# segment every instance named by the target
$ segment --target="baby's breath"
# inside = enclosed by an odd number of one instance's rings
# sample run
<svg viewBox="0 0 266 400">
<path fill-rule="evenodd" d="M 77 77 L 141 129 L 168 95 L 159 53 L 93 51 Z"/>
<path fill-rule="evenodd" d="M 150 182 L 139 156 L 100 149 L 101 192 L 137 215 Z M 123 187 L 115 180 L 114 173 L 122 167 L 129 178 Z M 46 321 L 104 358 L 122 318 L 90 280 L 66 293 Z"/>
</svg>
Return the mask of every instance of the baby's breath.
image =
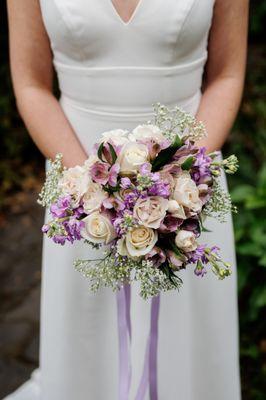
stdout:
<svg viewBox="0 0 266 400">
<path fill-rule="evenodd" d="M 180 108 L 176 106 L 172 109 L 169 109 L 168 107 L 157 102 L 153 104 L 155 115 L 155 125 L 159 126 L 166 138 L 172 141 L 175 139 L 177 134 L 185 140 L 188 139 L 192 141 L 197 141 L 207 136 L 207 133 L 204 124 L 200 121 L 199 121 L 192 115 L 186 112 Z"/>
<path fill-rule="evenodd" d="M 46 177 L 45 182 L 39 195 L 37 202 L 44 207 L 48 207 L 49 206 L 58 199 L 60 195 L 60 191 L 58 187 L 58 183 L 64 169 L 62 162 L 63 157 L 61 153 L 58 153 L 53 161 L 49 159 L 48 169 L 46 173 Z"/>
<path fill-rule="evenodd" d="M 217 179 L 215 179 L 212 188 L 212 193 L 210 199 L 204 208 L 203 213 L 206 216 L 211 216 L 218 219 L 221 223 L 226 221 L 226 215 L 231 212 L 235 212 L 237 211 L 236 207 L 232 205 L 231 197 L 229 193 L 221 186 Z"/>
</svg>

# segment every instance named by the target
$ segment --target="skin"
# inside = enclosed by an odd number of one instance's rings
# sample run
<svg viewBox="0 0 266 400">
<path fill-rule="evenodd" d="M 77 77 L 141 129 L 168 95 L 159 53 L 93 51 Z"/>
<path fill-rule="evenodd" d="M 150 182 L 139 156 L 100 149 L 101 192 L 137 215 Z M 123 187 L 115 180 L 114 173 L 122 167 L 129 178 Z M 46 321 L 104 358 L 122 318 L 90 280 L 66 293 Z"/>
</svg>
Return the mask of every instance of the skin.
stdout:
<svg viewBox="0 0 266 400">
<path fill-rule="evenodd" d="M 52 158 L 60 151 L 63 155 L 64 166 L 68 167 L 82 164 L 86 158 L 86 154 L 52 90 L 53 75 L 52 56 L 49 39 L 44 26 L 38 0 L 7 0 L 8 9 L 11 71 L 17 106 L 21 116 L 32 138 L 45 157 Z M 248 0 L 216 0 L 212 25 L 209 38 L 208 59 L 203 87 L 203 94 L 197 115 L 197 118 L 203 121 L 208 131 L 208 137 L 198 143 L 206 146 L 208 151 L 220 150 L 229 133 L 236 116 L 242 96 L 246 62 L 248 19 Z M 129 20 L 138 2 L 134 0 L 113 0 L 114 6 L 125 22 Z"/>
</svg>

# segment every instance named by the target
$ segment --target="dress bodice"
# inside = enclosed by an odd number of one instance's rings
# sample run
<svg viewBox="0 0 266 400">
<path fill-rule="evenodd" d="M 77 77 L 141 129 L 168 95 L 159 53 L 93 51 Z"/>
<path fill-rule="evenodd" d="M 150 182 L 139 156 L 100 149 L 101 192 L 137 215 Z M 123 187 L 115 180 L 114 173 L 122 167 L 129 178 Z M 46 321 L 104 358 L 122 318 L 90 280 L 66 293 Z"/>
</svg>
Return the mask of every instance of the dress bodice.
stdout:
<svg viewBox="0 0 266 400">
<path fill-rule="evenodd" d="M 103 105 L 124 108 L 128 111 L 131 107 L 148 110 L 152 102 L 159 101 L 170 105 L 197 95 L 201 86 L 203 68 L 207 58 L 207 41 L 213 13 L 214 0 L 140 0 L 128 23 L 123 21 L 110 0 L 40 0 L 43 18 L 52 48 L 54 65 L 58 75 L 60 87 L 62 94 L 74 100 L 97 108 Z"/>
</svg>

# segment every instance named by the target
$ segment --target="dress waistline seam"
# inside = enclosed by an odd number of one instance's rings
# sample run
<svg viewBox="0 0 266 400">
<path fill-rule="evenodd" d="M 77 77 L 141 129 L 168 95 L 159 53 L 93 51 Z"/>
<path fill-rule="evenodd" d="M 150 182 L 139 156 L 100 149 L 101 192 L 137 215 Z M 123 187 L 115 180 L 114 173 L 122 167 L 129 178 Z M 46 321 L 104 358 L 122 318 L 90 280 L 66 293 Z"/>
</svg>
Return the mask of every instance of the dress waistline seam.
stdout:
<svg viewBox="0 0 266 400">
<path fill-rule="evenodd" d="M 82 73 L 86 75 L 94 75 L 98 73 L 110 73 L 114 74 L 116 73 L 120 74 L 124 72 L 128 74 L 130 71 L 134 74 L 139 74 L 147 72 L 152 75 L 152 74 L 156 75 L 164 72 L 167 73 L 167 72 L 177 74 L 187 71 L 189 72 L 195 68 L 203 65 L 207 59 L 207 51 L 205 51 L 204 55 L 190 63 L 178 64 L 170 66 L 123 66 L 119 65 L 115 66 L 89 67 L 76 66 L 63 63 L 59 62 L 54 59 L 53 63 L 57 71 L 61 72 L 60 71 L 72 74 L 75 74 L 75 72 Z M 145 79 L 148 77 L 145 75 Z"/>
</svg>

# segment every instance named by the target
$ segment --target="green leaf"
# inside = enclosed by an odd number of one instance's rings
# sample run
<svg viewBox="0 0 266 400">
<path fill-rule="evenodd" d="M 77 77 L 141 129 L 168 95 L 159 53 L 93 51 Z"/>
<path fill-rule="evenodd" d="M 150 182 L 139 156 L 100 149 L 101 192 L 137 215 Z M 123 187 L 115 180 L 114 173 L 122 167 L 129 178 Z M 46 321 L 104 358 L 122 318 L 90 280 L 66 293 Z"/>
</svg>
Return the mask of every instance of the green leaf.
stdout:
<svg viewBox="0 0 266 400">
<path fill-rule="evenodd" d="M 112 164 L 113 164 L 115 163 L 117 159 L 117 155 L 113 146 L 108 142 L 108 144 L 110 151 L 112 159 Z"/>
<path fill-rule="evenodd" d="M 171 146 L 161 151 L 155 159 L 153 160 L 152 165 L 152 172 L 159 170 L 162 167 L 170 161 L 176 152 L 178 148 L 182 146 L 182 142 L 181 138 L 177 135 L 176 135 L 175 139 Z"/>
<path fill-rule="evenodd" d="M 97 154 L 99 159 L 103 162 L 107 162 L 104 160 L 103 160 L 102 156 L 104 144 L 104 142 L 102 142 L 99 147 L 98 150 Z"/>
<path fill-rule="evenodd" d="M 190 156 L 181 164 L 182 171 L 183 170 L 190 170 L 190 169 L 192 166 L 194 162 L 195 158 L 196 157 Z"/>
</svg>

